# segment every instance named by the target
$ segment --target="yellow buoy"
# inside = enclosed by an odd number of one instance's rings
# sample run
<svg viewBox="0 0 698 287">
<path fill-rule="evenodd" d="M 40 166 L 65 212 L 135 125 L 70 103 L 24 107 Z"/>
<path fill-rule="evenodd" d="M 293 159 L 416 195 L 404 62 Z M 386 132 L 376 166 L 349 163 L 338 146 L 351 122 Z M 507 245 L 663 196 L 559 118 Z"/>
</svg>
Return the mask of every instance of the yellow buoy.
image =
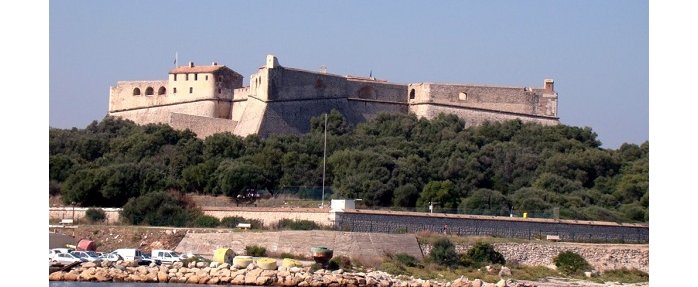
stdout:
<svg viewBox="0 0 698 287">
<path fill-rule="evenodd" d="M 220 263 L 225 263 L 232 264 L 235 254 L 232 249 L 228 248 L 220 248 L 215 250 L 213 258 L 213 261 Z"/>
<path fill-rule="evenodd" d="M 282 266 L 290 268 L 291 267 L 302 267 L 302 263 L 300 261 L 293 259 L 288 258 L 284 258 L 282 262 Z"/>
<path fill-rule="evenodd" d="M 237 268 L 245 268 L 254 261 L 252 256 L 235 256 L 233 260 L 233 264 L 232 265 Z"/>
<path fill-rule="evenodd" d="M 260 258 L 256 260 L 256 265 L 262 269 L 269 270 L 273 270 L 277 269 L 277 264 L 276 259 L 268 258 Z"/>
</svg>

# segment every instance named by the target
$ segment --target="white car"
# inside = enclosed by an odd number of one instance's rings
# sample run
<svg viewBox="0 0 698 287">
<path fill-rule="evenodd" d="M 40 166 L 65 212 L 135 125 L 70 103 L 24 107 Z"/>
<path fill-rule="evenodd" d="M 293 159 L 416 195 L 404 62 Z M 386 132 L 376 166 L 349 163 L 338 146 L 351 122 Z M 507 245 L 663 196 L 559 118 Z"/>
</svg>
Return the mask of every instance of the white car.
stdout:
<svg viewBox="0 0 698 287">
<path fill-rule="evenodd" d="M 100 258 L 105 261 L 115 262 L 123 259 L 121 256 L 115 253 L 109 253 L 102 255 Z"/>
<path fill-rule="evenodd" d="M 68 253 L 74 250 L 66 248 L 55 248 L 53 249 L 49 249 L 49 260 L 52 260 L 57 254 L 64 253 Z"/>
<path fill-rule="evenodd" d="M 97 262 L 101 261 L 101 257 L 100 259 L 96 252 L 92 251 L 74 251 L 70 253 L 80 258 L 83 258 L 91 262 Z"/>
<path fill-rule="evenodd" d="M 66 265 L 70 264 L 74 262 L 87 262 L 87 260 L 83 258 L 78 257 L 70 253 L 58 253 L 52 260 L 52 262 L 55 262 Z"/>
</svg>

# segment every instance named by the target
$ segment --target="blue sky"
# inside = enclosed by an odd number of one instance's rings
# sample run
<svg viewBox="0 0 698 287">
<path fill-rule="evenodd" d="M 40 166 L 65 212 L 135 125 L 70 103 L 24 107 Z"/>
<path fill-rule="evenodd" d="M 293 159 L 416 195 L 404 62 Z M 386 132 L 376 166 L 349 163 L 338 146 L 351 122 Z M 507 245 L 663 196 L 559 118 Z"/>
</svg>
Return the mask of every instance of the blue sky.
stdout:
<svg viewBox="0 0 698 287">
<path fill-rule="evenodd" d="M 107 115 L 109 86 L 120 80 L 148 80 L 165 79 L 178 51 L 180 65 L 191 60 L 202 65 L 215 61 L 228 66 L 245 76 L 246 86 L 250 74 L 263 63 L 266 54 L 275 54 L 283 66 L 315 70 L 324 64 L 330 73 L 367 76 L 370 70 L 378 78 L 400 83 L 433 82 L 506 85 L 511 86 L 542 86 L 544 78 L 555 79 L 559 100 L 559 117 L 563 124 L 592 127 L 606 148 L 615 148 L 625 142 L 639 144 L 649 139 L 648 3 L 644 1 L 313 1 L 77 1 L 54 0 L 49 3 L 49 126 L 59 128 L 82 127 Z"/>
</svg>

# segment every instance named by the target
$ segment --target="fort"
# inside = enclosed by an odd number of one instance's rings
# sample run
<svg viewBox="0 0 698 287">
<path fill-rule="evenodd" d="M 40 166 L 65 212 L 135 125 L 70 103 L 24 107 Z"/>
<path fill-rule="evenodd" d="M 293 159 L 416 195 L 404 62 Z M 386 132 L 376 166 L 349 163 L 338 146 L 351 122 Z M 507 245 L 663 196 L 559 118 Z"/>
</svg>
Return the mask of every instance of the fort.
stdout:
<svg viewBox="0 0 698 287">
<path fill-rule="evenodd" d="M 256 134 L 264 137 L 274 134 L 301 134 L 310 131 L 310 119 L 336 109 L 353 125 L 373 118 L 382 112 L 403 113 L 412 113 L 421 118 L 431 119 L 442 113 L 456 115 L 464 120 L 467 126 L 479 125 L 487 121 L 501 121 L 515 119 L 547 125 L 559 125 L 557 113 L 557 94 L 554 89 L 554 80 L 546 79 L 542 88 L 430 83 L 397 84 L 370 77 L 340 76 L 321 71 L 309 71 L 281 66 L 276 56 L 268 55 L 265 64 L 250 76 L 249 85 L 243 87 L 243 76 L 229 68 L 214 62 L 209 66 L 197 66 L 190 62 L 185 66 L 179 66 L 169 71 L 168 80 L 134 81 L 119 81 L 116 86 L 110 87 L 109 104 L 109 115 L 132 120 L 138 124 L 165 123 L 176 129 L 189 129 L 202 138 L 221 132 L 228 132 L 241 136 Z"/>
</svg>

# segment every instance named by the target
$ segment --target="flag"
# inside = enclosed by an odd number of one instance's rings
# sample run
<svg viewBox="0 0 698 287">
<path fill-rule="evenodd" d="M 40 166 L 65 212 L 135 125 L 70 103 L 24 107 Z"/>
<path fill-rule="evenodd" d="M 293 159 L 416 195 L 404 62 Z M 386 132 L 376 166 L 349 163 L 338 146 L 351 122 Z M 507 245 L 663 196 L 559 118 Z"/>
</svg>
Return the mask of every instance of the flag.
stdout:
<svg viewBox="0 0 698 287">
<path fill-rule="evenodd" d="M 372 78 L 372 70 L 370 70 L 370 73 L 369 78 Z"/>
<path fill-rule="evenodd" d="M 176 67 L 177 61 L 177 53 L 176 51 L 174 60 L 174 64 Z"/>
</svg>

